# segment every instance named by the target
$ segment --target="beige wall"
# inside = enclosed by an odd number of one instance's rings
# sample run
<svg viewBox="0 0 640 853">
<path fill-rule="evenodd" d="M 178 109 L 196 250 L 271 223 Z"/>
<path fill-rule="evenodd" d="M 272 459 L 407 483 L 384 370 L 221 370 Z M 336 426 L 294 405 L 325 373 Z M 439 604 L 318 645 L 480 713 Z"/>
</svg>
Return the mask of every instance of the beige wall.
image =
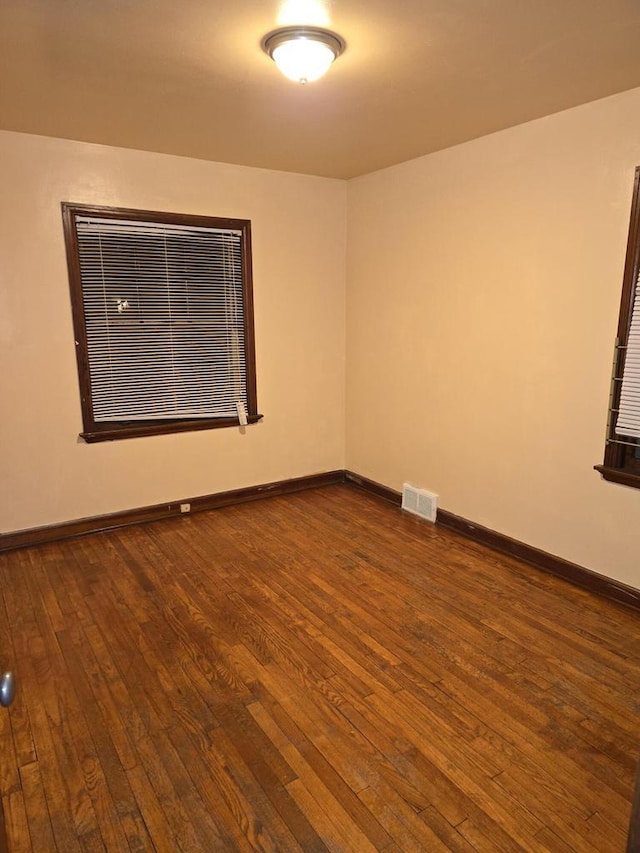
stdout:
<svg viewBox="0 0 640 853">
<path fill-rule="evenodd" d="M 347 468 L 399 490 L 404 481 L 438 492 L 443 509 L 640 588 L 640 491 L 602 481 L 591 466 L 602 461 L 611 364 L 621 287 L 634 168 L 640 161 L 640 90 L 635 90 L 357 179 L 349 183 L 347 282 Z"/>
<path fill-rule="evenodd" d="M 10 133 L 0 133 L 3 191 L 0 197 L 0 400 L 0 531 L 6 532 L 344 467 L 397 489 L 406 481 L 438 492 L 444 509 L 640 588 L 640 491 L 604 482 L 591 467 L 602 460 L 611 357 L 617 317 L 634 167 L 640 163 L 640 90 L 634 90 L 346 183 Z M 249 218 L 253 224 L 259 406 L 266 419 L 245 432 L 224 430 L 87 445 L 78 439 L 81 421 L 59 203 L 63 200 Z M 344 313 L 346 248 L 347 338 Z"/>
<path fill-rule="evenodd" d="M 0 133 L 0 171 L 2 175 L 0 246 L 0 532 L 7 532 L 344 467 L 344 274 L 346 185 L 342 182 L 9 133 Z M 60 208 L 61 200 L 244 218 L 252 220 L 258 399 L 265 421 L 246 430 L 228 429 L 87 445 L 77 438 L 82 429 Z"/>
</svg>

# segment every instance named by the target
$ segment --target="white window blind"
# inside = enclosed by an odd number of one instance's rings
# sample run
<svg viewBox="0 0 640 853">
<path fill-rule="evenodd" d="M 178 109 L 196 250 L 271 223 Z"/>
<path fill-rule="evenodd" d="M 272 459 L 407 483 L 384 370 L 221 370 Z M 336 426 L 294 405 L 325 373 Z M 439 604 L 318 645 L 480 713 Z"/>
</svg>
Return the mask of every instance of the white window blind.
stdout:
<svg viewBox="0 0 640 853">
<path fill-rule="evenodd" d="M 241 231 L 86 216 L 77 216 L 76 225 L 93 411 L 95 422 L 165 419 L 237 417 L 236 403 L 247 403 L 243 299 L 242 238 Z"/>
<path fill-rule="evenodd" d="M 617 434 L 629 437 L 640 438 L 640 285 L 637 281 L 625 357 L 618 415 L 615 430 Z"/>
</svg>

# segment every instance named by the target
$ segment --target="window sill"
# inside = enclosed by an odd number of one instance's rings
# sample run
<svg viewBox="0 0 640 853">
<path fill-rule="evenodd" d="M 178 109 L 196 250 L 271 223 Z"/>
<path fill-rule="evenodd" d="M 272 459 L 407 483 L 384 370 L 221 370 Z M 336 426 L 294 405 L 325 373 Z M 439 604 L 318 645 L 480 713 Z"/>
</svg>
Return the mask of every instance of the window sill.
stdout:
<svg viewBox="0 0 640 853">
<path fill-rule="evenodd" d="M 640 488 L 640 476 L 620 469 L 608 467 L 604 465 L 597 465 L 593 468 L 598 471 L 602 476 L 607 481 L 625 485 L 634 488 Z"/>
<path fill-rule="evenodd" d="M 130 422 L 119 424 L 110 423 L 103 426 L 96 425 L 96 429 L 82 432 L 80 436 L 85 442 L 90 443 L 169 434 L 240 426 L 238 418 L 217 418 L 208 419 L 150 422 L 135 423 Z M 247 416 L 248 424 L 254 424 L 261 420 L 264 415 L 258 414 Z"/>
</svg>

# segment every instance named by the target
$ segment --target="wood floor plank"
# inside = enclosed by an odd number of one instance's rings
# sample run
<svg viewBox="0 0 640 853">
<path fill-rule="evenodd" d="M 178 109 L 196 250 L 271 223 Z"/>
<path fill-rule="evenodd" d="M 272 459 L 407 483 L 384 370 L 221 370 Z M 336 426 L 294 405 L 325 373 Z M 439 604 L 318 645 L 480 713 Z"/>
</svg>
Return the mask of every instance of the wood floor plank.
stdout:
<svg viewBox="0 0 640 853">
<path fill-rule="evenodd" d="M 207 755 L 198 743 L 197 746 L 182 727 L 177 726 L 169 731 L 168 735 L 177 751 L 183 758 L 188 773 L 203 802 L 207 805 L 216 822 L 216 834 L 211 843 L 211 850 L 227 850 L 250 851 L 252 847 L 247 831 L 249 824 L 243 798 L 238 796 L 232 781 L 217 773 L 217 767 L 212 772 Z M 219 835 L 222 841 L 220 847 L 216 839 Z"/>
<path fill-rule="evenodd" d="M 362 807 L 361 802 L 337 767 L 330 762 L 318 746 L 307 739 L 297 725 L 280 705 L 263 693 L 266 703 L 255 703 L 248 708 L 267 735 L 283 754 L 293 748 L 301 758 L 337 801 L 348 816 L 377 849 L 384 849 L 391 840 L 375 816 Z M 271 715 L 265 710 L 269 707 Z"/>
<path fill-rule="evenodd" d="M 473 853 L 474 849 L 463 837 L 440 813 L 433 805 L 420 812 L 420 818 L 431 827 L 435 833 L 445 845 L 447 849 L 456 853 Z"/>
<path fill-rule="evenodd" d="M 356 851 L 618 853 L 624 847 L 640 736 L 640 615 L 423 521 L 348 485 L 336 485 L 0 555 L 0 647 L 18 676 L 19 696 L 0 718 L 0 790 L 9 852 L 136 851 Z"/>
<path fill-rule="evenodd" d="M 544 766 L 545 762 L 553 761 L 554 773 L 559 785 L 570 791 L 577 785 L 580 790 L 584 808 L 591 813 L 599 809 L 619 815 L 621 809 L 625 807 L 623 800 L 612 788 L 600 781 L 566 756 L 563 743 L 558 743 L 556 733 L 541 730 L 520 721 L 517 711 L 504 705 L 501 696 L 492 697 L 486 687 L 473 686 L 453 674 L 439 684 L 443 690 L 460 701 L 473 703 L 478 713 L 490 722 L 490 727 L 510 742 L 516 744 L 523 753 Z"/>
<path fill-rule="evenodd" d="M 300 851 L 300 846 L 266 793 L 249 769 L 225 732 L 219 727 L 211 732 L 212 743 L 207 753 L 209 760 L 208 765 L 216 777 L 219 787 L 225 786 L 226 792 L 233 786 L 233 798 L 236 804 L 236 814 L 244 833 L 252 846 L 269 851 Z"/>
<path fill-rule="evenodd" d="M 417 850 L 424 848 L 426 844 L 434 844 L 441 850 L 448 850 L 421 824 L 418 816 L 395 791 L 386 788 L 384 796 L 375 788 L 369 787 L 360 791 L 358 795 L 361 801 L 377 819 L 385 829 L 389 835 L 402 850 Z"/>
<path fill-rule="evenodd" d="M 0 795 L 5 796 L 14 792 L 20 790 L 19 768 L 14 745 L 14 741 L 10 716 L 4 712 L 0 714 L 0 754 L 3 758 L 0 762 Z"/>
<path fill-rule="evenodd" d="M 24 803 L 22 790 L 16 790 L 2 798 L 3 804 L 3 813 L 7 836 L 10 841 L 10 853 L 27 853 L 33 849 L 32 847 L 27 815 Z"/>
<path fill-rule="evenodd" d="M 206 851 L 211 847 L 221 843 L 220 836 L 214 823 L 210 821 L 205 807 L 198 792 L 193 789 L 190 777 L 179 754 L 166 734 L 161 733 L 154 736 L 153 741 L 150 737 L 138 739 L 137 746 L 141 761 L 141 765 L 145 767 L 147 775 L 165 815 L 178 849 L 198 851 Z"/>
<path fill-rule="evenodd" d="M 146 826 L 139 811 L 137 810 L 133 814 L 121 816 L 120 820 L 121 826 L 127 840 L 131 853 L 151 853 L 156 850 L 150 837 Z"/>
<path fill-rule="evenodd" d="M 137 801 L 140 813 L 145 826 L 145 830 L 148 834 L 156 851 L 164 853 L 170 853 L 180 848 L 164 809 L 144 769 L 140 764 L 126 771 L 126 774 Z"/>
<path fill-rule="evenodd" d="M 42 779 L 40 773 L 39 763 L 35 761 L 20 768 L 20 776 L 31 844 L 34 850 L 53 851 L 57 849 L 53 832 Z"/>
<path fill-rule="evenodd" d="M 8 853 L 8 842 L 6 830 L 3 799 L 0 795 L 0 853 Z M 25 838 L 28 831 L 28 827 L 25 833 Z"/>
</svg>

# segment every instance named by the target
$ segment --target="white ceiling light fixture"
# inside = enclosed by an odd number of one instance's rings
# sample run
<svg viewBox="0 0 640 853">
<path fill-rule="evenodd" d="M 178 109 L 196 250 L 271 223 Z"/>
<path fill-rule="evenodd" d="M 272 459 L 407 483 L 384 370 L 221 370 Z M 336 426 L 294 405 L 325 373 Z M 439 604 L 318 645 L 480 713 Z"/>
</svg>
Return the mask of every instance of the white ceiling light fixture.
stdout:
<svg viewBox="0 0 640 853">
<path fill-rule="evenodd" d="M 290 79 L 304 84 L 318 79 L 326 73 L 333 62 L 345 50 L 345 41 L 335 33 L 322 28 L 306 26 L 293 26 L 279 29 L 268 34 L 263 40 L 262 45 L 263 49 L 274 61 L 281 72 Z"/>
</svg>

